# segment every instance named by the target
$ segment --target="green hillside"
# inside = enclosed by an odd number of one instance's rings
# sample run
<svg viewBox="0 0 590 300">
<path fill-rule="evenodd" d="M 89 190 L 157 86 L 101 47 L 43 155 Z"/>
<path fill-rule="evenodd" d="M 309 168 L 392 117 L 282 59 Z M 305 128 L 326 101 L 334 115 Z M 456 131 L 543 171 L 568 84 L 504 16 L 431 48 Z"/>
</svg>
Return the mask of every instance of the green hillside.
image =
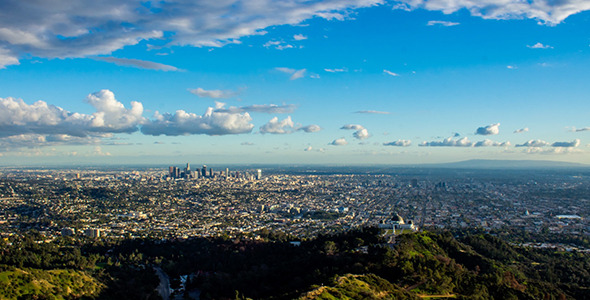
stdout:
<svg viewBox="0 0 590 300">
<path fill-rule="evenodd" d="M 588 252 L 518 246 L 510 241 L 511 236 L 500 237 L 483 233 L 417 232 L 398 235 L 395 244 L 388 244 L 381 230 L 374 228 L 360 228 L 338 234 L 322 236 L 301 242 L 297 247 L 288 242 L 292 238 L 283 233 L 261 232 L 261 239 L 252 239 L 246 236 L 237 239 L 217 238 L 201 238 L 167 241 L 147 239 L 110 241 L 59 240 L 47 243 L 37 243 L 29 237 L 11 239 L 2 246 L 0 260 L 0 299 L 61 299 L 84 298 L 109 299 L 158 299 L 158 278 L 153 267 L 158 266 L 169 276 L 171 285 L 182 298 L 199 293 L 201 299 L 442 299 L 590 299 L 590 256 Z M 181 276 L 187 280 L 180 289 Z"/>
<path fill-rule="evenodd" d="M 92 298 L 97 296 L 104 286 L 94 278 L 83 272 L 78 271 L 58 269 L 54 270 L 43 270 L 37 269 L 9 267 L 5 266 L 0 268 L 0 299 L 55 299 Z"/>
</svg>

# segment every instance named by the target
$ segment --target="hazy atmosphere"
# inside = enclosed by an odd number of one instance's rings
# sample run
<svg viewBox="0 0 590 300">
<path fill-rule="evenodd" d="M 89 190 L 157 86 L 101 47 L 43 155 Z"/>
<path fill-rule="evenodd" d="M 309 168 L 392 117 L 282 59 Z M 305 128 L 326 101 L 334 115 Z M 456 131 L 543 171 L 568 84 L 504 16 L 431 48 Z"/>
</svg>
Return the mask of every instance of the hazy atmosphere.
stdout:
<svg viewBox="0 0 590 300">
<path fill-rule="evenodd" d="M 204 163 L 371 164 L 409 164 L 451 162 L 469 159 L 544 160 L 590 163 L 590 84 L 590 1 L 481 1 L 419 0 L 397 1 L 363 0 L 303 1 L 110 1 L 80 1 L 3 1 L 0 5 L 0 165 L 55 164 Z"/>
</svg>

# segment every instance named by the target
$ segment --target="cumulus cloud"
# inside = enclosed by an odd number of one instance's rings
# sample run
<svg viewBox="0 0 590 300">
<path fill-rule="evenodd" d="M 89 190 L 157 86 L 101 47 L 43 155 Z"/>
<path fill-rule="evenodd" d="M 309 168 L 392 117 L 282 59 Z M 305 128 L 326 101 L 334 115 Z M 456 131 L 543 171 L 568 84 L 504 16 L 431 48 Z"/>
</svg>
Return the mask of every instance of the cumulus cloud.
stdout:
<svg viewBox="0 0 590 300">
<path fill-rule="evenodd" d="M 500 123 L 495 123 L 497 124 L 492 124 L 484 127 L 480 127 L 476 130 L 475 134 L 480 135 L 496 135 L 499 133 L 499 129 Z"/>
<path fill-rule="evenodd" d="M 361 140 L 362 140 L 366 139 L 370 137 L 370 135 L 367 129 L 365 128 L 358 130 L 353 133 L 353 136 L 358 139 Z"/>
<path fill-rule="evenodd" d="M 536 139 L 538 140 L 530 140 L 522 144 L 517 144 L 516 147 L 533 147 L 535 148 L 540 147 L 544 147 L 549 145 L 549 143 L 545 141 Z"/>
<path fill-rule="evenodd" d="M 131 108 L 127 109 L 122 103 L 116 100 L 114 94 L 108 90 L 102 90 L 87 96 L 86 101 L 95 108 L 96 112 L 90 115 L 69 112 L 61 108 L 42 101 L 38 101 L 30 105 L 20 99 L 8 98 L 0 98 L 0 137 L 27 134 L 43 134 L 58 135 L 63 134 L 72 136 L 83 137 L 105 133 L 129 133 L 137 131 L 137 126 L 143 122 L 143 105 L 138 102 L 131 102 Z"/>
<path fill-rule="evenodd" d="M 590 3 L 584 0 L 569 0 L 563 1 L 541 0 L 530 1 L 510 0 L 501 1 L 493 0 L 482 0 L 478 1 L 466 0 L 404 0 L 395 8 L 408 10 L 417 9 L 425 9 L 433 11 L 441 11 L 446 14 L 450 14 L 465 8 L 471 15 L 481 17 L 485 19 L 520 19 L 525 18 L 536 19 L 542 24 L 554 25 L 560 23 L 569 16 L 585 10 L 590 10 Z"/>
<path fill-rule="evenodd" d="M 128 66 L 143 69 L 157 70 L 164 71 L 180 71 L 179 69 L 173 66 L 163 64 L 149 61 L 134 59 L 121 58 L 109 57 L 97 57 L 94 59 L 98 60 L 116 64 L 120 66 Z"/>
<path fill-rule="evenodd" d="M 469 141 L 467 137 L 465 137 L 455 140 L 451 137 L 449 137 L 441 141 L 433 141 L 427 142 L 425 141 L 419 144 L 419 146 L 441 147 L 470 147 L 474 144 L 470 141 Z"/>
<path fill-rule="evenodd" d="M 539 42 L 535 43 L 537 44 L 531 45 L 527 45 L 528 48 L 537 49 L 552 49 L 553 47 L 549 45 L 545 45 Z"/>
<path fill-rule="evenodd" d="M 269 122 L 260 127 L 260 133 L 265 134 L 265 133 L 276 134 L 284 134 L 293 133 L 295 125 L 290 116 L 281 121 L 279 121 L 277 117 L 272 118 Z"/>
<path fill-rule="evenodd" d="M 366 139 L 370 137 L 371 136 L 366 128 L 365 129 L 362 125 L 354 124 L 347 124 L 343 126 L 339 129 L 350 130 L 356 130 L 353 134 L 354 137 L 360 140 Z"/>
<path fill-rule="evenodd" d="M 351 130 L 361 130 L 365 128 L 361 125 L 355 124 L 345 124 L 347 125 L 343 125 L 340 129 Z"/>
<path fill-rule="evenodd" d="M 339 146 L 343 146 L 348 144 L 348 143 L 345 138 L 339 138 L 337 139 L 336 139 L 329 144 L 330 145 Z"/>
<path fill-rule="evenodd" d="M 512 133 L 521 133 L 528 132 L 529 130 L 529 128 L 527 127 L 523 128 L 513 131 L 515 132 Z"/>
<path fill-rule="evenodd" d="M 485 140 L 479 141 L 473 144 L 474 147 L 507 147 L 511 146 L 511 143 L 507 141 L 508 142 L 498 142 L 487 139 L 483 139 Z"/>
<path fill-rule="evenodd" d="M 301 78 L 305 76 L 306 69 L 302 69 L 298 70 L 290 68 L 280 67 L 275 68 L 275 69 L 281 72 L 291 75 L 290 80 L 295 80 Z"/>
<path fill-rule="evenodd" d="M 249 133 L 253 129 L 254 125 L 250 123 L 252 119 L 248 113 L 240 114 L 236 113 L 216 112 L 213 107 L 209 107 L 203 116 L 181 110 L 177 110 L 174 114 L 166 113 L 162 114 L 155 112 L 153 119 L 142 125 L 141 132 L 147 135 L 155 135 L 153 136 L 164 135 L 173 136 L 194 134 L 221 135 Z"/>
<path fill-rule="evenodd" d="M 572 148 L 577 147 L 579 146 L 581 142 L 580 139 L 575 139 L 574 141 L 568 142 L 555 142 L 550 146 L 554 147 L 567 147 Z"/>
<path fill-rule="evenodd" d="M 215 111 L 217 112 L 232 113 L 253 112 L 273 114 L 281 114 L 290 113 L 294 112 L 297 106 L 292 104 L 282 105 L 269 104 L 267 105 L 252 105 L 239 107 L 235 107 L 223 108 L 223 106 L 218 107 Z"/>
<path fill-rule="evenodd" d="M 390 114 L 390 112 L 384 111 L 368 110 L 365 110 L 361 111 L 357 111 L 354 113 L 365 114 Z"/>
<path fill-rule="evenodd" d="M 409 140 L 401 140 L 401 139 L 399 140 L 386 143 L 383 143 L 384 146 L 394 146 L 403 147 L 407 147 L 411 145 L 411 141 Z"/>
<path fill-rule="evenodd" d="M 198 87 L 200 88 L 193 89 L 189 89 L 190 92 L 200 97 L 218 99 L 229 98 L 237 96 L 239 93 L 235 91 L 227 90 L 206 90 L 202 88 Z"/>
<path fill-rule="evenodd" d="M 461 23 L 447 21 L 443 21 L 431 20 L 432 21 L 428 21 L 427 26 L 433 26 L 437 25 L 447 27 L 459 25 Z"/>
<path fill-rule="evenodd" d="M 400 76 L 400 75 L 391 71 L 387 70 L 384 69 L 383 72 L 385 74 L 396 77 Z"/>
<path fill-rule="evenodd" d="M 303 131 L 307 133 L 317 132 L 321 130 L 321 127 L 317 125 L 313 124 L 311 125 L 309 125 L 298 128 L 297 130 Z"/>
</svg>

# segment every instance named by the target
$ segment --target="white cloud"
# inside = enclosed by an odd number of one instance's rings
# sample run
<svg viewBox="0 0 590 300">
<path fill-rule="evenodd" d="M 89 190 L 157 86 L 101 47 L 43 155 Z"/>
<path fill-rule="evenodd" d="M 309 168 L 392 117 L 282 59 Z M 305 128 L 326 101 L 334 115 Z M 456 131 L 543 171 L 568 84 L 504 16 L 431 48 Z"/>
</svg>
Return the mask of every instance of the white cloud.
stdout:
<svg viewBox="0 0 590 300">
<path fill-rule="evenodd" d="M 189 89 L 190 92 L 200 97 L 207 98 L 220 99 L 225 98 L 229 98 L 237 96 L 239 93 L 235 91 L 227 90 L 206 90 L 202 88 L 198 87 L 200 88 L 193 89 Z"/>
<path fill-rule="evenodd" d="M 354 113 L 365 114 L 390 114 L 390 112 L 384 111 L 369 110 L 366 110 L 362 111 L 357 111 Z"/>
<path fill-rule="evenodd" d="M 343 125 L 340 129 L 351 130 L 361 130 L 365 128 L 361 125 L 355 124 L 345 124 L 347 125 Z"/>
<path fill-rule="evenodd" d="M 20 64 L 19 60 L 17 56 L 12 54 L 6 49 L 0 47 L 0 69 L 5 69 L 6 66 L 11 65 L 18 65 Z"/>
<path fill-rule="evenodd" d="M 353 9 L 381 4 L 384 0 L 349 0 L 299 1 L 295 0 L 279 1 L 239 1 L 154 1 L 150 2 L 106 0 L 102 1 L 72 0 L 66 3 L 41 1 L 12 1 L 8 4 L 3 5 L 0 14 L 0 49 L 5 48 L 5 52 L 0 51 L 0 67 L 16 63 L 17 59 L 28 55 L 51 58 L 67 58 L 109 54 L 124 47 L 155 39 L 165 39 L 166 46 L 185 45 L 201 47 L 220 47 L 227 44 L 238 43 L 240 38 L 253 35 L 264 34 L 267 27 L 279 25 L 296 25 L 314 17 L 343 20 Z"/>
<path fill-rule="evenodd" d="M 370 137 L 371 136 L 368 131 L 368 130 L 361 125 L 355 124 L 347 124 L 343 126 L 339 129 L 352 130 L 356 130 L 353 134 L 354 137 L 360 140 L 366 139 Z"/>
<path fill-rule="evenodd" d="M 507 69 L 511 69 L 514 70 L 519 68 L 517 66 L 509 65 L 505 67 L 509 68 Z"/>
<path fill-rule="evenodd" d="M 173 136 L 194 134 L 221 135 L 249 133 L 253 129 L 254 125 L 249 122 L 252 120 L 248 113 L 239 114 L 235 113 L 216 112 L 212 107 L 209 107 L 204 115 L 199 115 L 182 110 L 177 110 L 174 114 L 166 113 L 162 114 L 155 112 L 153 119 L 145 123 L 141 128 L 142 133 L 149 135 L 164 135 Z"/>
<path fill-rule="evenodd" d="M 154 62 L 135 59 L 120 58 L 110 57 L 97 57 L 94 59 L 98 60 L 116 64 L 120 66 L 128 66 L 143 69 L 157 70 L 164 71 L 181 71 L 181 70 L 173 66 L 163 64 Z"/>
<path fill-rule="evenodd" d="M 265 28 L 280 25 L 296 25 L 315 17 L 344 21 L 355 9 L 386 3 L 384 0 L 340 0 L 308 1 L 290 0 L 278 1 L 262 0 L 192 1 L 129 1 L 107 0 L 102 1 L 72 0 L 65 2 L 45 1 L 12 1 L 3 5 L 0 14 L 0 53 L 0 68 L 10 64 L 17 64 L 19 57 L 33 56 L 51 58 L 87 57 L 93 55 L 107 55 L 126 46 L 138 44 L 143 41 L 161 39 L 165 41 L 165 47 L 176 46 L 219 47 L 228 44 L 240 43 L 242 37 L 266 34 Z M 450 14 L 465 8 L 473 15 L 488 19 L 511 19 L 530 18 L 546 24 L 558 24 L 571 15 L 590 9 L 590 2 L 583 0 L 565 0 L 561 1 L 545 0 L 526 1 L 516 0 L 403 0 L 393 8 L 408 10 L 421 8 Z"/>
<path fill-rule="evenodd" d="M 346 68 L 336 68 L 332 69 L 328 68 L 325 68 L 324 71 L 331 73 L 347 72 L 349 70 Z"/>
<path fill-rule="evenodd" d="M 477 128 L 475 134 L 480 135 L 496 135 L 499 133 L 499 129 L 500 123 L 496 123 L 496 124 L 487 125 L 487 126 Z"/>
<path fill-rule="evenodd" d="M 512 0 L 481 0 L 477 1 L 469 0 L 404 0 L 394 8 L 409 10 L 422 8 L 433 11 L 441 11 L 446 14 L 450 14 L 465 8 L 471 15 L 481 17 L 485 19 L 519 19 L 526 18 L 535 19 L 544 24 L 553 25 L 560 23 L 569 16 L 585 10 L 590 10 L 590 2 L 583 0 L 569 0 L 563 1 L 541 0 L 530 1 Z"/>
<path fill-rule="evenodd" d="M 575 139 L 574 141 L 568 142 L 555 142 L 550 146 L 555 147 L 569 147 L 574 148 L 579 146 L 581 142 L 580 139 Z"/>
<path fill-rule="evenodd" d="M 313 125 L 309 125 L 298 128 L 297 130 L 299 130 L 303 131 L 307 133 L 317 132 L 321 130 L 321 127 L 319 125 L 311 124 Z"/>
<path fill-rule="evenodd" d="M 104 133 L 129 133 L 137 131 L 137 126 L 143 122 L 143 104 L 133 101 L 130 109 L 125 108 L 123 104 L 115 99 L 114 94 L 107 89 L 88 95 L 86 101 L 95 108 L 96 112 L 90 115 L 69 112 L 61 108 L 39 100 L 30 106 L 20 99 L 8 98 L 0 98 L 0 137 L 27 134 L 50 134 L 57 135 L 62 134 L 80 137 L 85 137 L 89 135 L 98 135 Z"/>
<path fill-rule="evenodd" d="M 401 139 L 399 140 L 386 143 L 383 143 L 384 146 L 392 146 L 403 147 L 407 147 L 411 145 L 411 141 L 409 140 L 401 140 Z"/>
<path fill-rule="evenodd" d="M 511 143 L 509 142 L 498 142 L 487 139 L 483 139 L 485 140 L 479 141 L 473 144 L 474 147 L 507 147 L 511 146 Z"/>
<path fill-rule="evenodd" d="M 527 127 L 523 128 L 513 131 L 515 132 L 512 133 L 521 133 L 528 132 L 529 130 L 529 128 Z"/>
<path fill-rule="evenodd" d="M 553 49 L 553 47 L 549 45 L 545 45 L 539 42 L 533 45 L 527 45 L 527 47 L 534 49 Z"/>
<path fill-rule="evenodd" d="M 549 145 L 549 143 L 545 141 L 536 139 L 538 140 L 530 140 L 522 144 L 517 144 L 516 147 L 544 147 Z"/>
<path fill-rule="evenodd" d="M 265 134 L 265 133 L 276 134 L 284 134 L 293 133 L 295 125 L 290 116 L 281 121 L 279 121 L 277 117 L 272 118 L 269 122 L 260 127 L 260 133 Z"/>
<path fill-rule="evenodd" d="M 251 142 L 243 142 L 239 145 L 248 146 L 252 146 L 255 144 Z"/>
<path fill-rule="evenodd" d="M 308 146 L 308 147 L 303 150 L 305 151 L 312 151 L 313 150 L 312 146 Z"/>
<path fill-rule="evenodd" d="M 269 41 L 263 45 L 263 47 L 268 48 L 274 48 L 278 50 L 281 50 L 294 48 L 294 46 L 286 43 L 282 41 L 276 41 L 272 40 L 274 41 Z"/>
<path fill-rule="evenodd" d="M 455 140 L 451 137 L 449 137 L 441 141 L 433 141 L 427 142 L 425 141 L 419 144 L 419 146 L 441 147 L 470 147 L 474 144 L 470 141 L 469 141 L 467 137 L 465 137 Z"/>
<path fill-rule="evenodd" d="M 446 21 L 442 21 L 430 20 L 432 21 L 428 21 L 427 26 L 432 26 L 437 25 L 447 27 L 459 25 L 461 23 Z"/>
<path fill-rule="evenodd" d="M 339 138 L 337 139 L 336 139 L 329 144 L 330 145 L 339 146 L 343 146 L 348 144 L 348 143 L 345 138 Z"/>
<path fill-rule="evenodd" d="M 293 36 L 293 39 L 297 41 L 306 40 L 307 38 L 308 37 L 302 34 L 297 34 Z"/>
<path fill-rule="evenodd" d="M 244 106 L 240 107 L 230 107 L 226 109 L 222 106 L 216 108 L 216 112 L 236 113 L 249 112 L 253 112 L 273 114 L 281 114 L 290 113 L 294 112 L 297 107 L 298 106 L 290 104 L 282 105 L 269 104 L 265 105 L 259 105 L 255 104 L 255 105 Z"/>
<path fill-rule="evenodd" d="M 398 74 L 384 69 L 383 72 L 385 74 L 396 77 L 401 76 Z"/>
<path fill-rule="evenodd" d="M 371 136 L 366 128 L 365 128 L 358 130 L 355 132 L 353 134 L 354 137 L 360 140 L 363 140 L 368 138 Z"/>
<path fill-rule="evenodd" d="M 290 80 L 295 80 L 304 77 L 306 70 L 307 69 L 303 69 L 297 70 L 289 68 L 281 67 L 274 68 L 281 72 L 291 75 Z"/>
<path fill-rule="evenodd" d="M 294 80 L 304 77 L 306 70 L 307 69 L 300 69 L 302 70 L 298 70 L 294 73 L 292 75 L 290 78 L 290 80 Z"/>
</svg>

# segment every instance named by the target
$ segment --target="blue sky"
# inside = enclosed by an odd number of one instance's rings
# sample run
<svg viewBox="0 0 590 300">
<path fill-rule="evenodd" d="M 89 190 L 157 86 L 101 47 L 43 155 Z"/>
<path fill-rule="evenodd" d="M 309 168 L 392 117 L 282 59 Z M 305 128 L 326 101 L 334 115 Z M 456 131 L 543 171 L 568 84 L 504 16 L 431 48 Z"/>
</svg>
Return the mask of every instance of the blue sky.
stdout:
<svg viewBox="0 0 590 300">
<path fill-rule="evenodd" d="M 434 163 L 474 159 L 513 159 L 554 160 L 590 163 L 590 4 L 586 1 L 481 1 L 419 0 L 397 1 L 358 0 L 302 1 L 108 1 L 39 2 L 33 1 L 7 1 L 0 5 L 0 165 L 54 164 L 199 163 L 380 164 Z"/>
</svg>

